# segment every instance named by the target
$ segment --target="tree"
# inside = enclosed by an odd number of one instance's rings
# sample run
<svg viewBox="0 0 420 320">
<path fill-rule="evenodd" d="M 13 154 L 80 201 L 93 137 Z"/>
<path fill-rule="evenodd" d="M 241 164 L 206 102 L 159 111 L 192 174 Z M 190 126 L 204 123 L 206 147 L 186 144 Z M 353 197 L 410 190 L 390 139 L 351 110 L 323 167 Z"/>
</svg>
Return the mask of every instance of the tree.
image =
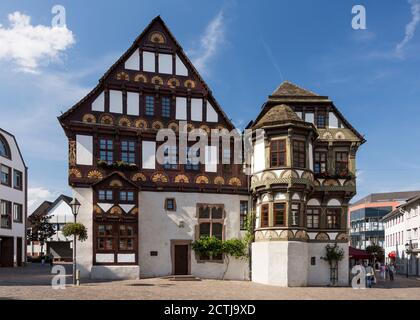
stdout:
<svg viewBox="0 0 420 320">
<path fill-rule="evenodd" d="M 43 247 L 46 241 L 54 235 L 57 234 L 49 220 L 52 216 L 42 215 L 31 215 L 28 219 L 32 227 L 28 232 L 28 240 L 33 241 L 38 241 L 41 246 L 41 256 L 43 253 Z"/>
<path fill-rule="evenodd" d="M 366 252 L 370 254 L 374 257 L 374 259 L 380 262 L 383 262 L 384 260 L 384 249 L 380 246 L 374 243 L 371 245 L 366 247 Z"/>
</svg>

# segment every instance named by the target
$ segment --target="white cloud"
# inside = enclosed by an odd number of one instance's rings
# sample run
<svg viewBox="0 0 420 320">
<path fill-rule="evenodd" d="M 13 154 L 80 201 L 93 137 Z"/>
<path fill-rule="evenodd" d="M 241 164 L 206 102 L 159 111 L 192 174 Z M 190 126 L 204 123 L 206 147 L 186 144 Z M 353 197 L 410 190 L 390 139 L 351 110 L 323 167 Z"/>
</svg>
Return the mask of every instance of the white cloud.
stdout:
<svg viewBox="0 0 420 320">
<path fill-rule="evenodd" d="M 196 50 L 190 50 L 192 56 L 192 60 L 194 65 L 200 72 L 204 73 L 208 73 L 208 64 L 212 57 L 216 55 L 219 48 L 225 39 L 225 32 L 223 10 L 221 10 L 212 21 L 208 24 L 204 33 L 200 38 L 200 47 Z"/>
<path fill-rule="evenodd" d="M 405 36 L 403 40 L 396 46 L 396 54 L 401 57 L 402 56 L 404 47 L 409 43 L 414 36 L 416 29 L 417 25 L 420 21 L 420 0 L 408 0 L 409 3 L 411 7 L 411 11 L 412 17 L 411 21 L 406 25 L 405 32 Z"/>
<path fill-rule="evenodd" d="M 56 197 L 57 198 L 59 194 L 48 189 L 43 187 L 35 187 L 33 188 L 28 188 L 28 216 L 44 201 L 54 201 Z"/>
<path fill-rule="evenodd" d="M 17 11 L 8 15 L 9 27 L 0 26 L 0 60 L 11 61 L 16 65 L 19 71 L 35 73 L 33 72 L 38 72 L 39 65 L 42 63 L 48 64 L 51 62 L 59 60 L 61 54 L 72 45 L 76 42 L 73 33 L 65 26 L 61 27 L 55 26 L 54 27 L 41 25 L 31 26 L 30 17 Z"/>
</svg>

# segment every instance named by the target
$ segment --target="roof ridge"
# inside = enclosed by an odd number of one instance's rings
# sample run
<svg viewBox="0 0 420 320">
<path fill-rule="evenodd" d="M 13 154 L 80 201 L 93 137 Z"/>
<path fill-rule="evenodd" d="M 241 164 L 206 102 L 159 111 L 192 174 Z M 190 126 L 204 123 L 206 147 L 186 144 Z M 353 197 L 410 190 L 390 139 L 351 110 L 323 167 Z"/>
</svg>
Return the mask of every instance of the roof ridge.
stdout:
<svg viewBox="0 0 420 320">
<path fill-rule="evenodd" d="M 321 97 L 320 95 L 313 92 L 307 89 L 301 87 L 293 83 L 288 80 L 285 80 L 275 89 L 271 95 L 272 96 L 312 96 Z"/>
</svg>

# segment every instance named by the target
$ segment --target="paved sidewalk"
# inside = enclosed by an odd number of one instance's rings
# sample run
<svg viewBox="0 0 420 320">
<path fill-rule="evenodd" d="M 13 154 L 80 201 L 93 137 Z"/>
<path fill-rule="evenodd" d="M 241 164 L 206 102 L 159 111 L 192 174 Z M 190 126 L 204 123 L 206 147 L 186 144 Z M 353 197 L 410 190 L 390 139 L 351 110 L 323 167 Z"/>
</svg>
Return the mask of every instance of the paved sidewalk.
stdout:
<svg viewBox="0 0 420 320">
<path fill-rule="evenodd" d="M 0 299 L 68 299 L 72 300 L 83 299 L 107 299 L 120 300 L 143 299 L 175 299 L 179 300 L 198 299 L 220 299 L 224 300 L 247 299 L 274 299 L 278 300 L 301 299 L 319 299 L 360 300 L 371 299 L 375 300 L 386 299 L 413 299 L 420 300 L 420 279 L 397 276 L 393 283 L 380 281 L 373 289 L 356 290 L 349 287 L 345 288 L 312 287 L 302 288 L 281 288 L 274 286 L 262 285 L 245 281 L 227 281 L 213 280 L 191 281 L 171 281 L 161 278 L 95 283 L 85 283 L 78 287 L 68 286 L 64 289 L 54 290 L 50 285 L 52 275 L 49 274 L 50 266 L 30 266 L 22 269 L 0 269 Z M 71 283 L 71 277 L 67 277 L 67 283 Z M 71 272 L 71 265 L 65 267 Z"/>
</svg>

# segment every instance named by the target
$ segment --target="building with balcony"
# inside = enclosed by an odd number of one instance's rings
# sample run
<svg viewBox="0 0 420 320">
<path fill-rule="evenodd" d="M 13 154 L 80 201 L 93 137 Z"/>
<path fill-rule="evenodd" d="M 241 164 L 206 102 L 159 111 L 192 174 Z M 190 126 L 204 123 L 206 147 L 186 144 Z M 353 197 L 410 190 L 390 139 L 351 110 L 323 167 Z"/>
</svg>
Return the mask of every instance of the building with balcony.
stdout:
<svg viewBox="0 0 420 320">
<path fill-rule="evenodd" d="M 352 247 L 363 250 L 367 247 L 374 244 L 384 247 L 385 235 L 384 230 L 383 217 L 410 198 L 420 193 L 420 191 L 405 191 L 403 192 L 397 192 L 377 193 L 371 194 L 359 200 L 351 205 L 349 211 L 350 243 Z"/>
<path fill-rule="evenodd" d="M 0 267 L 6 267 L 21 266 L 25 260 L 25 255 L 26 248 L 25 243 L 26 227 L 25 229 L 27 206 L 27 168 L 14 135 L 0 128 L 0 169 L 1 173 L 0 180 Z"/>
</svg>

